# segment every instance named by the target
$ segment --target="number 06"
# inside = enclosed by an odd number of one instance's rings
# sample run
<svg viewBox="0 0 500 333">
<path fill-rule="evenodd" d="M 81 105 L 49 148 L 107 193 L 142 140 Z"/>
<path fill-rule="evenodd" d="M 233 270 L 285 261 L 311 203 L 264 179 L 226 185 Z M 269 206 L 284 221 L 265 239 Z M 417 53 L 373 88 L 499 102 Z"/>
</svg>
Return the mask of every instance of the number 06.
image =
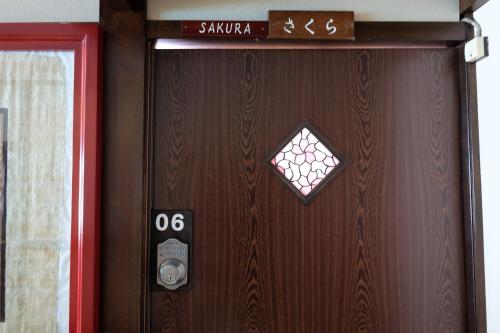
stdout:
<svg viewBox="0 0 500 333">
<path fill-rule="evenodd" d="M 164 231 L 168 229 L 169 222 L 168 217 L 166 214 L 162 213 L 156 217 L 156 222 L 155 220 L 157 230 L 160 231 Z M 173 230 L 178 231 L 179 231 L 183 230 L 184 226 L 184 215 L 182 214 L 175 214 L 172 218 L 172 222 L 171 220 Z"/>
</svg>

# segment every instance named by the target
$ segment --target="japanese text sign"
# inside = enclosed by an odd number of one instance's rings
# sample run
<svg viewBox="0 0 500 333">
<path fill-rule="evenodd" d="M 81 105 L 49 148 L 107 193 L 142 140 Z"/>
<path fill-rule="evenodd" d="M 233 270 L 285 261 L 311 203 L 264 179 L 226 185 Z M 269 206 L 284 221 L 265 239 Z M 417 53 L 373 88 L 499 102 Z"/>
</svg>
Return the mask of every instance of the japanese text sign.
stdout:
<svg viewBox="0 0 500 333">
<path fill-rule="evenodd" d="M 351 11 L 337 12 L 339 11 L 269 11 L 269 38 L 274 39 L 305 39 L 328 40 L 354 40 L 354 13 Z"/>
</svg>

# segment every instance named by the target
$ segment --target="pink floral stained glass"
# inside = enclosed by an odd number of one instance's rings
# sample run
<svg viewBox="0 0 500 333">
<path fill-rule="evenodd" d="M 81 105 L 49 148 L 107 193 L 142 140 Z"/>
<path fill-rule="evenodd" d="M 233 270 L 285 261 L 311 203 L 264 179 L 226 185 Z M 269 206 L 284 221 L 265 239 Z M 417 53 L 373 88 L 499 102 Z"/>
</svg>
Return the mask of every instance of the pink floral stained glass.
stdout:
<svg viewBox="0 0 500 333">
<path fill-rule="evenodd" d="M 271 165 L 284 177 L 286 182 L 291 186 L 303 201 L 308 201 L 309 197 L 317 191 L 322 184 L 341 168 L 342 162 L 340 155 L 334 153 L 333 148 L 328 148 L 326 143 L 319 139 L 319 135 L 315 135 L 308 126 L 304 126 L 280 149 L 272 157 L 270 161 Z"/>
</svg>

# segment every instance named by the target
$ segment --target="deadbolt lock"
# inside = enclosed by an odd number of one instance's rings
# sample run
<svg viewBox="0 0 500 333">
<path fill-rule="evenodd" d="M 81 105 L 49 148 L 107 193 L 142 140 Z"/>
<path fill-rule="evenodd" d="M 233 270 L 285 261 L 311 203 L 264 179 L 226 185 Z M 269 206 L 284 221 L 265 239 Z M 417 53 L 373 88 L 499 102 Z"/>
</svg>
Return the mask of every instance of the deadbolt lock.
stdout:
<svg viewBox="0 0 500 333">
<path fill-rule="evenodd" d="M 188 258 L 188 245 L 174 238 L 169 238 L 165 242 L 158 244 L 157 255 L 158 253 L 157 264 L 157 283 L 169 290 L 175 290 L 184 285 L 187 284 L 188 278 L 188 273 L 187 268 L 189 267 Z"/>
</svg>

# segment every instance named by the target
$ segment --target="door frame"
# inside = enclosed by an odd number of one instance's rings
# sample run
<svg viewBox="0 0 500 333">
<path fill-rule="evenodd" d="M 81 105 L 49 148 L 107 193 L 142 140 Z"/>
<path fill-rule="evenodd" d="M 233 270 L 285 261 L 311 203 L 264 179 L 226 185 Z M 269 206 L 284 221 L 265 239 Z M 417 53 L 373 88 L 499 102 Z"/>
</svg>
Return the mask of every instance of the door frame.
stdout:
<svg viewBox="0 0 500 333">
<path fill-rule="evenodd" d="M 459 48 L 459 77 L 460 111 L 461 127 L 463 208 L 463 216 L 465 259 L 467 323 L 467 333 L 486 333 L 486 315 L 484 265 L 483 232 L 479 154 L 479 142 L 476 85 L 475 64 L 466 63 L 462 55 L 465 42 L 473 36 L 473 29 L 460 22 L 355 22 L 356 40 L 351 42 L 295 41 L 266 41 L 208 40 L 181 38 L 181 21 L 147 21 L 147 50 L 145 83 L 146 87 L 145 142 L 144 152 L 143 213 L 143 276 L 147 277 L 149 271 L 148 262 L 149 228 L 152 192 L 152 166 L 149 160 L 153 153 L 152 137 L 154 125 L 154 72 L 154 57 L 156 40 L 163 39 L 170 43 L 173 49 L 297 49 L 395 48 Z M 143 330 L 149 333 L 150 307 L 150 298 L 147 284 L 150 279 L 146 278 L 142 282 L 142 300 L 141 313 Z"/>
<path fill-rule="evenodd" d="M 71 230 L 69 310 L 69 332 L 91 333 L 99 331 L 99 237 L 100 203 L 101 143 L 101 32 L 98 24 L 20 23 L 0 23 L 0 51 L 43 51 L 53 50 L 74 52 L 74 68 L 73 149 L 71 215 Z"/>
<path fill-rule="evenodd" d="M 467 307 L 468 327 L 469 333 L 487 333 L 487 327 L 484 258 L 483 227 L 479 145 L 478 104 L 477 100 L 476 63 L 466 63 L 463 55 L 459 59 L 459 84 L 460 98 L 462 162 L 463 208 L 465 244 L 467 295 Z M 465 43 L 461 43 L 458 47 L 460 55 L 464 54 Z M 468 31 L 469 40 L 473 38 L 474 31 L 471 26 Z"/>
</svg>

